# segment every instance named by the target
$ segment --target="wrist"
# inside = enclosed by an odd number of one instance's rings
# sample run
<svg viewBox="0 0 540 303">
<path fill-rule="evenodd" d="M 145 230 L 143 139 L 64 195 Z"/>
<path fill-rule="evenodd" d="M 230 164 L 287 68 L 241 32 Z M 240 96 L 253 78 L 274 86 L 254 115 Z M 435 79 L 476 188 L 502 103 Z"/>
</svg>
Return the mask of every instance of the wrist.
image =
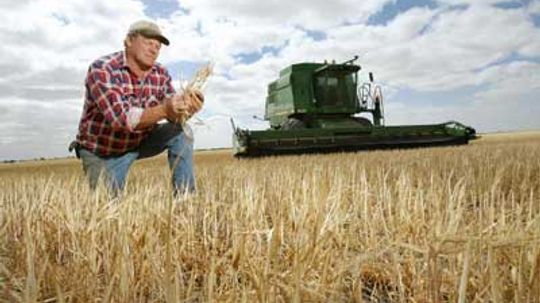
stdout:
<svg viewBox="0 0 540 303">
<path fill-rule="evenodd" d="M 144 129 L 150 127 L 154 125 L 159 121 L 163 119 L 167 118 L 166 110 L 164 106 L 160 105 L 156 105 L 158 106 L 150 107 L 145 109 L 142 114 L 139 122 L 135 128 L 136 129 Z"/>
<path fill-rule="evenodd" d="M 156 113 L 156 115 L 160 118 L 159 120 L 168 118 L 168 116 L 165 104 L 160 104 L 156 106 L 155 105 L 154 109 Z"/>
</svg>

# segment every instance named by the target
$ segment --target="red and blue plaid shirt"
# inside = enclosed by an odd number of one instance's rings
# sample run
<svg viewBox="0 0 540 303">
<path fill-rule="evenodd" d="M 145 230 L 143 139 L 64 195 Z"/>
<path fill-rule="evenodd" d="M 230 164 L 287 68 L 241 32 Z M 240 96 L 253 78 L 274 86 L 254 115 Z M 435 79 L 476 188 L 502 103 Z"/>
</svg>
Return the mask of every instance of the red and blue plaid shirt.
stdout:
<svg viewBox="0 0 540 303">
<path fill-rule="evenodd" d="M 144 108 L 152 107 L 161 103 L 165 97 L 171 96 L 175 93 L 170 75 L 162 65 L 156 63 L 144 79 L 138 79 L 129 71 L 124 52 L 120 51 L 100 58 L 93 62 L 89 68 L 85 83 L 85 102 L 79 126 L 77 140 L 82 147 L 100 156 L 110 156 L 119 155 L 136 148 L 152 129 L 134 130 L 138 119 L 133 124 L 133 114 L 139 118 Z"/>
</svg>

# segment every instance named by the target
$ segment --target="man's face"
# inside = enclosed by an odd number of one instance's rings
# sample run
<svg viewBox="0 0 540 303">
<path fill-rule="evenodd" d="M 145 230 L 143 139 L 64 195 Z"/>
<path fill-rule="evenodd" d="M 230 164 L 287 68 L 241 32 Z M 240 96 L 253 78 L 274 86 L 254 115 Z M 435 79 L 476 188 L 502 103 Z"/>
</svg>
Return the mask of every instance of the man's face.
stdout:
<svg viewBox="0 0 540 303">
<path fill-rule="evenodd" d="M 127 51 L 129 52 L 141 69 L 146 70 L 150 69 L 153 65 L 157 59 L 161 47 L 161 43 L 157 40 L 152 38 L 148 38 L 143 36 L 139 34 L 135 36 L 128 40 Z"/>
</svg>

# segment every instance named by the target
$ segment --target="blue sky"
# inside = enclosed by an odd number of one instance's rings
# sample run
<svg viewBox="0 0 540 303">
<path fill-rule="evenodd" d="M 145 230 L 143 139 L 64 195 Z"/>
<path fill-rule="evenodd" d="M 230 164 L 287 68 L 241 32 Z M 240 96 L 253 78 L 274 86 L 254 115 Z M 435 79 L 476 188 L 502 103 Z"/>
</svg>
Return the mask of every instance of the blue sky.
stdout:
<svg viewBox="0 0 540 303">
<path fill-rule="evenodd" d="M 415 0 L 403 1 L 399 1 L 391 2 L 385 4 L 382 10 L 372 15 L 368 19 L 367 24 L 372 25 L 385 25 L 401 13 L 415 7 L 427 7 L 433 9 L 438 7 L 437 1 L 423 1 Z"/>
<path fill-rule="evenodd" d="M 446 0 L 412 1 L 376 0 L 343 0 L 251 1 L 185 0 L 181 1 L 97 0 L 90 2 L 79 0 L 33 0 L 23 1 L 7 0 L 0 3 L 1 31 L 3 39 L 0 56 L 0 160 L 67 156 L 66 144 L 75 137 L 83 102 L 83 82 L 87 66 L 97 57 L 122 49 L 122 41 L 129 24 L 140 19 L 150 19 L 159 24 L 171 42 L 171 46 L 163 48 L 159 61 L 167 66 L 179 88 L 179 81 L 189 79 L 197 69 L 211 61 L 216 69 L 205 90 L 207 101 L 194 126 L 196 148 L 231 146 L 230 118 L 234 118 L 238 126 L 261 129 L 267 127 L 266 123 L 253 119 L 253 115 L 263 116 L 267 84 L 275 79 L 282 68 L 300 62 L 344 61 L 358 55 L 362 68 L 361 79 L 367 80 L 367 72 L 372 70 L 385 95 L 386 122 L 391 125 L 433 123 L 456 119 L 483 132 L 540 129 L 540 23 L 540 1 Z"/>
<path fill-rule="evenodd" d="M 162 18 L 168 18 L 175 12 L 181 9 L 181 7 L 178 1 L 168 0 L 144 0 L 143 2 L 145 6 L 144 13 L 149 17 L 153 19 Z"/>
</svg>

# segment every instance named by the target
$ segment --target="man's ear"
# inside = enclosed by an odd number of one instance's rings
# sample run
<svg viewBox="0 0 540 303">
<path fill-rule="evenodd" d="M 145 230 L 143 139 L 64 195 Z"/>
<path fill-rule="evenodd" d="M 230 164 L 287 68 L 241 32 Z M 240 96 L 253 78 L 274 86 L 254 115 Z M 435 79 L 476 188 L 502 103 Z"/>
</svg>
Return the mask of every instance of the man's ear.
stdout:
<svg viewBox="0 0 540 303">
<path fill-rule="evenodd" d="M 132 43 L 133 45 L 133 39 L 136 37 L 133 35 L 127 35 L 124 40 L 124 45 L 127 49 L 127 47 L 131 47 Z"/>
</svg>

